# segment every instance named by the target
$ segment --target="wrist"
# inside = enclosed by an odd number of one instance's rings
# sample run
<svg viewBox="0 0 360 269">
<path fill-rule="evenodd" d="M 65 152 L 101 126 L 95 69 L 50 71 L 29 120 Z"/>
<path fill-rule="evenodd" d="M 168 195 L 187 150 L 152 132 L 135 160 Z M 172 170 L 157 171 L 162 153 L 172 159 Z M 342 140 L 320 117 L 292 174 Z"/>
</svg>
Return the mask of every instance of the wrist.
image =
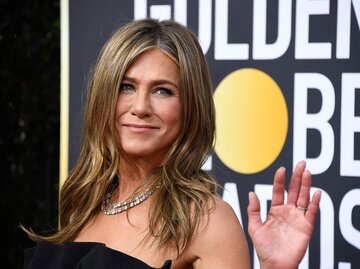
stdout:
<svg viewBox="0 0 360 269">
<path fill-rule="evenodd" d="M 283 267 L 275 265 L 271 265 L 262 263 L 260 261 L 260 269 L 298 269 L 298 266 L 294 267 Z"/>
</svg>

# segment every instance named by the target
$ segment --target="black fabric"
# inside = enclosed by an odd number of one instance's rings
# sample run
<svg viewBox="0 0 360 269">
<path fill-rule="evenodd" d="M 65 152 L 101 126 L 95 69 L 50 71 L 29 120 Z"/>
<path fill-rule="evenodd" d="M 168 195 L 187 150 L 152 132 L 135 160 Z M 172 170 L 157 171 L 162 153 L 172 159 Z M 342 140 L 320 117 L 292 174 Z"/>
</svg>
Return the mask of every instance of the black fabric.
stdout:
<svg viewBox="0 0 360 269">
<path fill-rule="evenodd" d="M 70 242 L 62 245 L 58 245 L 46 243 L 37 243 L 36 247 L 27 249 L 25 251 L 25 256 L 24 269 L 70 269 L 74 268 L 79 269 L 116 269 L 155 269 L 138 259 L 121 252 L 108 248 L 105 244 L 93 242 Z M 171 261 L 168 259 L 160 269 L 169 269 L 171 266 Z"/>
</svg>

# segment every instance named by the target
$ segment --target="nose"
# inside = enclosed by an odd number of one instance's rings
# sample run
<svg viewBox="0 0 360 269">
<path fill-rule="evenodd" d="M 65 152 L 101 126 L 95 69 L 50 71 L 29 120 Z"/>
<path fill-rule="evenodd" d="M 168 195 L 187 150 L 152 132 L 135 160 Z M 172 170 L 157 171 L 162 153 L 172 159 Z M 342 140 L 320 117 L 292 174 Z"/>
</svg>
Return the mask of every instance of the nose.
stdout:
<svg viewBox="0 0 360 269">
<path fill-rule="evenodd" d="M 152 113 L 152 111 L 151 96 L 145 91 L 138 90 L 135 96 L 134 95 L 133 103 L 131 109 L 131 114 L 140 118 L 150 117 Z"/>
</svg>

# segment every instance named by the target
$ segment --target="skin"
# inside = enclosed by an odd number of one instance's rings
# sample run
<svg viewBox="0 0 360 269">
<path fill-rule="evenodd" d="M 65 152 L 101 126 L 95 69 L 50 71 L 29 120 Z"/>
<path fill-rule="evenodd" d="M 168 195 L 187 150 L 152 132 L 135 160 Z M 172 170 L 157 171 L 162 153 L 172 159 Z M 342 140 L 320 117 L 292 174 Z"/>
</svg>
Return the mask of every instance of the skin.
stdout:
<svg viewBox="0 0 360 269">
<path fill-rule="evenodd" d="M 255 193 L 249 193 L 249 201 L 248 212 L 249 220 L 248 231 L 256 248 L 259 257 L 261 268 L 274 268 L 278 269 L 287 268 L 297 268 L 304 255 L 313 231 L 316 216 L 318 212 L 321 195 L 320 191 L 315 192 L 310 202 L 311 173 L 305 169 L 306 163 L 302 161 L 297 164 L 294 170 L 288 190 L 288 198 L 287 203 L 284 203 L 284 196 L 285 168 L 279 168 L 275 175 L 271 207 L 266 221 L 263 223 L 260 218 L 260 204 L 258 198 Z M 309 209 L 305 211 L 297 207 Z"/>
<path fill-rule="evenodd" d="M 121 181 L 113 201 L 122 201 L 129 197 L 136 188 L 143 184 L 152 169 L 160 165 L 166 153 L 180 132 L 182 113 L 182 108 L 179 96 L 179 74 L 176 64 L 164 53 L 158 49 L 152 49 L 141 54 L 137 60 L 127 70 L 120 89 L 116 109 L 116 123 L 122 146 L 131 159 L 131 164 L 123 161 L 119 164 Z M 153 267 L 161 267 L 166 259 L 173 260 L 172 269 L 184 268 L 209 269 L 215 268 L 240 269 L 250 269 L 250 262 L 247 243 L 241 226 L 232 208 L 225 202 L 215 195 L 213 209 L 210 214 L 201 219 L 199 228 L 181 256 L 177 257 L 176 249 L 172 245 L 159 249 L 152 243 L 154 238 L 149 236 L 144 239 L 148 225 L 149 199 L 125 213 L 109 216 L 100 212 L 93 217 L 80 233 L 75 241 L 84 242 L 100 242 L 115 250 L 120 251 L 139 259 Z M 249 221 L 249 233 L 256 247 L 259 257 L 261 268 L 295 269 L 304 254 L 312 233 L 320 199 L 320 193 L 315 193 L 305 214 L 296 205 L 303 207 L 308 206 L 311 176 L 305 169 L 305 163 L 301 161 L 295 169 L 290 185 L 288 202 L 284 204 L 285 169 L 281 168 L 275 173 L 273 200 L 267 221 L 262 223 L 260 217 L 260 205 L 256 194 L 250 192 L 248 209 Z"/>
<path fill-rule="evenodd" d="M 131 66 L 126 72 L 120 87 L 116 110 L 116 123 L 122 147 L 127 154 L 136 161 L 142 162 L 146 161 L 151 167 L 158 166 L 171 145 L 179 135 L 181 126 L 182 110 L 179 94 L 179 74 L 178 69 L 174 62 L 165 54 L 159 49 L 144 52 Z"/>
</svg>

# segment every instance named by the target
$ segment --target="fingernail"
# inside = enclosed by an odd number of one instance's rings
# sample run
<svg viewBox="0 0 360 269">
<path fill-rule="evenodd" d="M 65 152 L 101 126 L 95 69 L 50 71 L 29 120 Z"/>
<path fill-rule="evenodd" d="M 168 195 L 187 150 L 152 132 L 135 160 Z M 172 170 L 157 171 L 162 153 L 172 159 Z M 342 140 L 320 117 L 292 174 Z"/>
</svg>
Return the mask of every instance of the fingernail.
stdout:
<svg viewBox="0 0 360 269">
<path fill-rule="evenodd" d="M 305 167 L 306 166 L 306 162 L 303 160 L 302 160 L 298 162 L 297 166 L 304 166 Z"/>
<path fill-rule="evenodd" d="M 282 166 L 277 170 L 284 173 L 286 172 L 286 168 Z"/>
</svg>

